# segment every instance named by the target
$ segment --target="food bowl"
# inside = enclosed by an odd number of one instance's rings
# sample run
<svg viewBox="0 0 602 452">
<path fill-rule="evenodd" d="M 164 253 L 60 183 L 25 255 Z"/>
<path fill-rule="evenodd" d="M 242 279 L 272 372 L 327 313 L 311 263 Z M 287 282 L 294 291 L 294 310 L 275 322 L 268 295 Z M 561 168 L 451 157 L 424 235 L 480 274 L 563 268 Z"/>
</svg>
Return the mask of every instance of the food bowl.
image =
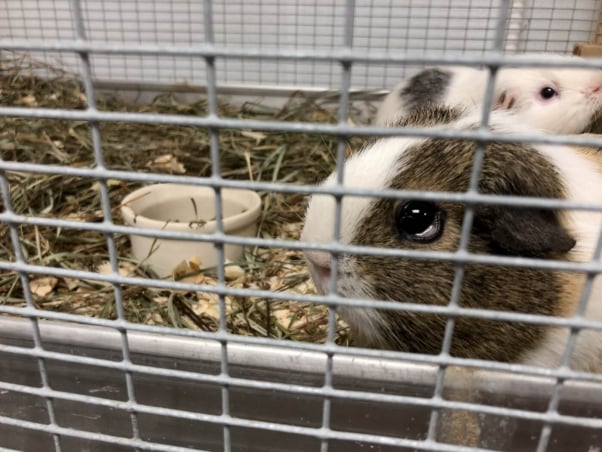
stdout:
<svg viewBox="0 0 602 452">
<path fill-rule="evenodd" d="M 126 224 L 140 228 L 173 231 L 196 232 L 200 234 L 210 234 L 216 231 L 217 227 L 215 219 L 215 190 L 209 187 L 173 184 L 155 184 L 135 191 L 126 196 L 121 205 L 121 214 Z M 148 266 L 160 277 L 170 276 L 177 265 L 184 260 L 195 259 L 202 268 L 215 267 L 217 263 L 217 254 L 213 243 L 193 240 L 176 240 L 148 237 L 130 234 L 133 257 Z M 255 191 L 241 189 L 221 189 L 224 234 L 251 237 L 256 235 L 261 206 L 261 199 Z M 236 261 L 242 256 L 243 246 L 230 244 L 224 244 L 224 258 L 230 261 Z"/>
</svg>

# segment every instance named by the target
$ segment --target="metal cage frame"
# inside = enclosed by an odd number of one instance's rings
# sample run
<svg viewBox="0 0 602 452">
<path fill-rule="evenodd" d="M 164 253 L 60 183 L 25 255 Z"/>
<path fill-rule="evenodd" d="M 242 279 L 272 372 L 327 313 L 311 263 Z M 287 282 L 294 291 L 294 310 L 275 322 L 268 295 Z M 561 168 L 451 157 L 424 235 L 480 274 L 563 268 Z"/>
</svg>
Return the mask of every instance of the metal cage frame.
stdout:
<svg viewBox="0 0 602 452">
<path fill-rule="evenodd" d="M 535 451 L 547 451 L 554 425 L 602 429 L 602 417 L 560 413 L 559 406 L 563 397 L 602 407 L 602 376 L 572 370 L 567 366 L 580 328 L 602 330 L 602 323 L 581 318 L 595 277 L 602 272 L 602 230 L 592 263 L 573 263 L 522 258 L 472 255 L 467 248 L 475 203 L 602 211 L 602 205 L 575 204 L 551 199 L 489 196 L 476 193 L 476 183 L 483 155 L 483 145 L 477 150 L 469 192 L 463 194 L 396 191 L 347 190 L 342 187 L 345 137 L 374 135 L 464 138 L 483 144 L 492 140 L 600 146 L 600 139 L 583 136 L 498 136 L 487 129 L 488 115 L 484 115 L 480 130 L 472 132 L 435 131 L 420 128 L 399 130 L 347 125 L 349 105 L 352 100 L 351 73 L 355 64 L 392 64 L 486 65 L 490 70 L 485 109 L 491 105 L 496 70 L 506 64 L 556 66 L 562 63 L 529 61 L 503 54 L 507 23 L 512 11 L 512 1 L 501 1 L 495 33 L 495 51 L 483 56 L 386 51 L 364 51 L 353 48 L 355 0 L 345 0 L 344 45 L 332 50 L 239 48 L 215 45 L 211 0 L 203 0 L 204 42 L 188 45 L 98 43 L 88 40 L 80 0 L 70 0 L 76 39 L 51 41 L 0 38 L 0 49 L 27 52 L 69 52 L 78 55 L 88 106 L 84 111 L 0 106 L 0 116 L 77 120 L 89 122 L 96 166 L 90 169 L 0 160 L 0 186 L 4 207 L 0 219 L 10 230 L 15 260 L 0 262 L 0 269 L 20 274 L 27 307 L 0 306 L 1 353 L 12 360 L 31 359 L 40 384 L 0 381 L 0 392 L 35 396 L 44 401 L 45 422 L 0 415 L 0 425 L 48 434 L 56 451 L 71 449 L 63 443 L 68 438 L 138 450 L 190 451 L 194 449 L 142 438 L 139 424 L 141 415 L 154 415 L 213 424 L 221 429 L 221 444 L 225 451 L 233 450 L 232 430 L 238 428 L 294 434 L 315 439 L 321 451 L 337 450 L 332 442 L 345 441 L 421 450 L 460 451 L 466 447 L 437 442 L 436 436 L 442 410 L 451 409 L 541 423 Z M 207 186 L 216 190 L 216 212 L 222 212 L 221 188 L 247 188 L 288 193 L 325 193 L 336 198 L 335 242 L 328 245 L 273 239 L 226 236 L 219 214 L 215 234 L 176 233 L 115 225 L 106 181 L 110 179 L 153 183 L 162 182 Z M 349 252 L 454 262 L 457 270 L 450 305 L 438 307 L 401 303 L 395 305 L 371 300 L 343 298 L 334 293 L 313 296 L 226 287 L 224 273 L 223 246 L 233 244 L 327 251 L 334 254 Z M 337 64 L 341 69 L 338 123 L 334 125 L 229 119 L 218 117 L 216 61 L 235 58 L 249 60 L 325 61 Z M 205 117 L 109 112 L 96 109 L 97 89 L 90 60 L 93 55 L 179 55 L 203 60 L 206 68 L 206 92 L 210 113 Z M 467 205 L 459 248 L 456 252 L 428 252 L 343 246 L 338 240 L 342 195 L 422 199 L 461 202 Z M 227 180 L 220 177 L 218 134 L 223 128 L 327 134 L 339 137 L 337 156 L 337 185 L 331 189 L 277 183 Z M 473 263 L 580 272 L 588 276 L 575 318 L 552 318 L 536 315 L 463 308 L 457 305 L 464 264 Z M 209 128 L 212 175 L 207 178 L 110 170 L 105 166 L 99 124 L 108 121 L 195 126 Z M 561 367 L 550 369 L 450 357 L 449 353 L 455 319 L 461 316 L 566 327 L 572 330 Z M 337 306 L 370 307 L 444 314 L 448 319 L 441 354 L 435 356 L 344 347 L 334 344 L 335 316 Z M 130 234 L 175 239 L 193 239 L 213 243 L 218 253 L 218 284 L 214 286 L 120 276 L 113 234 Z M 327 344 L 312 344 L 233 335 L 226 330 L 225 295 L 265 297 L 321 303 L 329 306 Z M 9 185 L 5 173 L 9 171 L 78 176 L 99 181 L 104 220 L 99 224 L 17 214 L 12 208 Z M 216 333 L 150 326 L 125 321 L 122 287 L 128 285 L 203 291 L 220 296 L 220 326 Z M 21 224 L 104 232 L 112 270 L 109 275 L 29 264 L 22 253 L 18 228 Z M 30 273 L 101 281 L 113 285 L 118 319 L 106 320 L 37 309 L 29 285 Z M 423 407 L 430 411 L 426 436 L 421 439 L 338 430 L 332 427 L 332 409 L 339 399 L 388 404 L 395 403 Z M 230 401 L 233 387 L 321 399 L 321 420 L 311 426 L 251 419 L 232 414 Z M 138 374 L 219 386 L 219 414 L 162 407 L 140 402 L 135 380 Z M 547 403 L 543 412 L 446 399 L 444 393 L 448 368 L 456 366 L 482 370 L 487 384 L 495 384 L 500 392 L 522 391 Z M 123 400 L 79 394 L 50 386 L 48 362 L 115 370 L 124 378 Z M 128 437 L 62 426 L 57 417 L 57 403 L 65 401 L 127 412 L 132 436 Z M 284 356 L 296 371 L 313 373 L 314 385 L 256 380 L 231 375 L 233 367 L 277 369 Z M 433 396 L 425 397 L 380 393 L 368 387 L 341 389 L 332 382 L 340 377 L 412 384 L 428 384 Z M 214 371 L 210 373 L 140 364 L 131 356 L 141 354 L 211 361 Z M 98 337 L 107 338 L 98 347 L 117 354 L 110 358 L 71 353 L 69 347 L 87 347 Z M 572 67 L 602 68 L 602 62 L 592 60 L 570 63 Z M 332 273 L 336 274 L 337 260 L 333 258 Z"/>
</svg>

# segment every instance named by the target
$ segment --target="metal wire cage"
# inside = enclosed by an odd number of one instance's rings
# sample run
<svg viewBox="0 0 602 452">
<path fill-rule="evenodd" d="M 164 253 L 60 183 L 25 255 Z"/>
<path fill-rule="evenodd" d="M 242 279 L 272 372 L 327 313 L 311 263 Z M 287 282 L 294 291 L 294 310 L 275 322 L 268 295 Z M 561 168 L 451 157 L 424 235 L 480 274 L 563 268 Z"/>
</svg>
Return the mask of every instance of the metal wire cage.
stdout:
<svg viewBox="0 0 602 452">
<path fill-rule="evenodd" d="M 84 86 L 87 106 L 83 109 L 4 105 L 0 92 L 0 117 L 76 121 L 88 124 L 95 165 L 89 168 L 0 159 L 0 183 L 3 205 L 0 219 L 12 249 L 0 260 L 0 271 L 18 276 L 25 306 L 0 303 L 0 447 L 21 450 L 243 450 L 256 451 L 451 450 L 599 451 L 602 443 L 602 375 L 571 370 L 566 364 L 580 328 L 602 330 L 602 324 L 580 318 L 562 318 L 461 308 L 455 298 L 437 311 L 450 318 L 441 355 L 425 355 L 341 346 L 335 343 L 336 306 L 389 306 L 375 301 L 347 299 L 336 295 L 307 295 L 225 285 L 224 244 L 293 249 L 316 249 L 317 245 L 273 237 L 249 238 L 225 235 L 219 214 L 215 234 L 158 231 L 122 226 L 113 220 L 115 207 L 109 199 L 109 181 L 187 184 L 212 187 L 216 194 L 216 212 L 222 212 L 222 189 L 245 188 L 269 192 L 310 194 L 322 191 L 335 195 L 339 206 L 343 187 L 326 190 L 307 185 L 222 178 L 220 166 L 220 134 L 227 130 L 303 133 L 337 136 L 336 169 L 342 171 L 348 137 L 412 133 L 348 124 L 349 109 L 358 94 L 379 94 L 415 68 L 428 64 L 505 65 L 516 51 L 570 52 L 575 42 L 590 40 L 598 23 L 599 1 L 560 2 L 551 0 L 475 2 L 468 0 L 412 2 L 342 0 L 328 3 L 305 0 L 237 2 L 56 0 L 0 1 L 0 66 L 5 55 L 24 54 L 76 72 Z M 106 167 L 103 148 L 104 123 L 193 126 L 208 129 L 211 176 L 205 177 L 116 170 Z M 454 319 L 463 316 L 569 327 L 572 331 L 563 367 L 548 369 L 449 356 Z M 213 242 L 218 256 L 215 286 L 121 275 L 115 237 L 133 232 L 145 236 Z M 226 327 L 226 296 L 319 303 L 329 305 L 326 343 L 308 343 L 232 334 Z M 49 215 L 17 213 L 13 207 L 8 172 L 80 177 L 98 183 L 102 221 L 81 222 Z M 216 332 L 153 326 L 126 320 L 128 286 L 206 292 L 219 298 L 219 327 Z M 294 91 L 335 93 L 338 115 L 336 123 L 237 119 L 218 116 L 218 95 L 230 92 L 243 98 Z M 25 255 L 21 243 L 23 226 L 92 231 L 104 234 L 111 271 L 104 274 L 75 267 L 50 266 Z M 112 320 L 38 308 L 30 287 L 31 278 L 41 275 L 95 281 L 113 286 L 116 315 Z M 97 106 L 99 88 L 150 90 L 184 85 L 201 88 L 207 99 L 208 115 L 200 116 L 103 110 Z M 455 253 L 431 256 L 455 262 L 458 268 L 471 261 L 586 273 L 589 287 L 601 270 L 602 230 L 593 262 L 582 264 L 519 258 L 474 257 L 463 246 Z M 475 415 L 482 435 L 474 448 L 437 440 L 437 431 L 447 410 Z M 593 137 L 531 137 L 527 141 L 600 145 Z M 574 206 L 549 200 L 548 207 L 602 210 L 602 206 Z M 454 366 L 480 371 L 477 381 L 455 373 Z M 492 135 L 482 130 L 461 137 L 486 141 Z M 480 195 L 469 192 L 455 201 L 476 202 Z M 322 248 L 335 253 L 347 250 L 338 243 Z M 435 307 L 423 306 L 415 309 L 434 313 Z M 601 67 L 594 59 L 580 65 Z"/>
</svg>

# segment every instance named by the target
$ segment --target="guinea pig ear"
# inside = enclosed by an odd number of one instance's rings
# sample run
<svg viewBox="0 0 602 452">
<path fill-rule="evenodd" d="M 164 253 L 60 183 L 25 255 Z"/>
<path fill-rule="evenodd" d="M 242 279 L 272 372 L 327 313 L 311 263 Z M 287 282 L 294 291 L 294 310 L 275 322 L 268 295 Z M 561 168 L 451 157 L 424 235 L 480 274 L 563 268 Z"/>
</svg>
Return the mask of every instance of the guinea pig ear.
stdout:
<svg viewBox="0 0 602 452">
<path fill-rule="evenodd" d="M 524 256 L 542 257 L 549 253 L 565 253 L 569 251 L 576 245 L 576 241 L 562 226 L 555 212 L 548 210 L 540 209 L 497 207 L 487 207 L 477 208 L 475 219 L 475 228 L 487 231 L 492 246 L 505 254 Z"/>
<path fill-rule="evenodd" d="M 493 110 L 510 110 L 513 108 L 516 101 L 516 94 L 512 89 L 507 89 L 500 94 L 496 100 Z"/>
</svg>

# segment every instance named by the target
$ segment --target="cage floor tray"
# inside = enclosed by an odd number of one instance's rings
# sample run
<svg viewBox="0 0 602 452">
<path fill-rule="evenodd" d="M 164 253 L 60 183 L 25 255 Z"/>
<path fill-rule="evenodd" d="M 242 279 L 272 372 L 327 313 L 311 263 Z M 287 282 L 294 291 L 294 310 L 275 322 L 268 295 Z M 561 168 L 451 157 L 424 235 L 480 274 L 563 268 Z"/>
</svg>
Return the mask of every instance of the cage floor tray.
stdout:
<svg viewBox="0 0 602 452">
<path fill-rule="evenodd" d="M 230 417 L 222 419 L 221 345 L 215 341 L 146 333 L 128 332 L 131 360 L 130 372 L 136 403 L 139 438 L 166 447 L 156 450 L 224 450 L 223 422 L 229 422 L 232 451 L 320 451 L 320 439 L 315 435 L 322 425 L 325 354 L 242 344 L 228 344 L 229 404 Z M 106 328 L 39 321 L 46 355 L 49 388 L 56 392 L 53 402 L 63 450 L 104 451 L 109 443 L 112 451 L 131 450 L 133 435 L 125 373 L 122 367 L 121 338 L 117 331 Z M 346 393 L 345 397 L 332 397 L 330 428 L 333 435 L 350 433 L 347 438 L 330 440 L 329 451 L 396 451 L 413 449 L 391 445 L 396 438 L 425 439 L 430 411 L 428 404 L 399 403 L 400 395 L 427 401 L 432 395 L 436 374 L 435 367 L 388 360 L 336 355 L 333 361 L 333 387 Z M 54 450 L 45 400 L 40 391 L 41 383 L 38 361 L 32 354 L 31 325 L 25 319 L 0 318 L 0 417 L 18 420 L 0 425 L 0 446 L 28 451 Z M 553 387 L 550 379 L 492 374 L 479 379 L 479 403 L 544 413 Z M 490 414 L 477 416 L 483 433 L 480 446 L 487 449 L 516 451 L 536 450 L 542 426 L 541 422 Z M 568 382 L 559 409 L 560 413 L 591 418 L 602 418 L 602 384 Z M 602 441 L 601 433 L 595 429 L 559 425 L 553 427 L 548 451 L 596 451 Z M 383 435 L 383 442 L 352 440 L 356 434 Z M 353 391 L 373 393 L 382 397 L 353 399 Z M 383 397 L 392 397 L 389 404 Z"/>
</svg>

